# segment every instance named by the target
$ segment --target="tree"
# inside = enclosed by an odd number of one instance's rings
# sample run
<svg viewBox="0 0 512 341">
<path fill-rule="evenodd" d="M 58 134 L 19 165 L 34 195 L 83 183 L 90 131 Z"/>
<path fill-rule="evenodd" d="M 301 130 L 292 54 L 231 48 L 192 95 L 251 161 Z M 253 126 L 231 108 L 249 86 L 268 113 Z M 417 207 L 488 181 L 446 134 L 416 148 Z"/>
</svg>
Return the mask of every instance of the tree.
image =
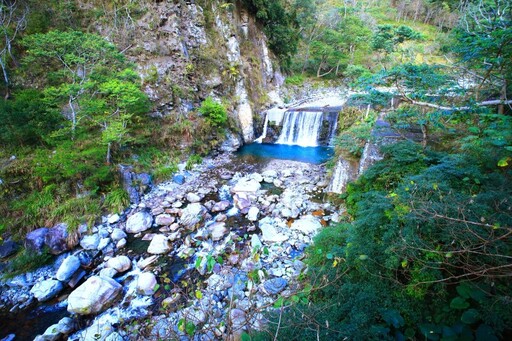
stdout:
<svg viewBox="0 0 512 341">
<path fill-rule="evenodd" d="M 106 156 L 107 163 L 111 163 L 111 148 L 113 143 L 120 144 L 125 141 L 134 116 L 147 111 L 149 102 L 137 83 L 138 77 L 132 70 L 122 54 L 118 52 L 114 46 L 99 36 L 75 31 L 62 32 L 58 31 L 51 31 L 44 34 L 36 34 L 28 36 L 22 41 L 28 52 L 23 59 L 24 72 L 36 80 L 36 86 L 43 87 L 46 99 L 49 105 L 68 113 L 71 124 L 70 138 L 75 140 L 77 133 L 99 128 L 103 141 L 107 147 Z"/>
</svg>

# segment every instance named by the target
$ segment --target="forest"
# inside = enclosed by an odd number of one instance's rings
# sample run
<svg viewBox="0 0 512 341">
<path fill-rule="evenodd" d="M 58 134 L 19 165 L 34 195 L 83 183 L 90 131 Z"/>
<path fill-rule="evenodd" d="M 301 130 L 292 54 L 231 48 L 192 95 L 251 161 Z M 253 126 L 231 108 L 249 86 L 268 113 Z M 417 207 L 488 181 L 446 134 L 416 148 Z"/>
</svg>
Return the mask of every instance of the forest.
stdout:
<svg viewBox="0 0 512 341">
<path fill-rule="evenodd" d="M 335 154 L 349 159 L 361 156 L 366 141 L 382 142 L 374 131 L 380 113 L 384 112 L 392 130 L 402 138 L 396 143 L 381 143 L 382 158 L 340 194 L 328 198 L 344 209 L 341 222 L 322 228 L 306 252 L 307 271 L 301 275 L 301 291 L 277 300 L 268 316 L 267 329 L 242 333 L 241 340 L 388 340 L 502 340 L 512 337 L 512 98 L 512 3 L 501 0 L 314 0 L 245 0 L 212 2 L 197 1 L 204 11 L 204 28 L 214 26 L 216 11 L 246 10 L 265 35 L 276 68 L 285 75 L 284 88 L 343 86 L 357 92 L 353 107 L 341 110 Z M 169 180 L 183 161 L 188 168 L 215 153 L 229 132 L 241 133 L 232 111 L 233 90 L 244 67 L 230 63 L 221 66 L 222 101 L 192 90 L 186 86 L 201 88 L 202 74 L 217 66 L 211 47 L 200 51 L 180 69 L 184 78 L 168 86 L 174 106 L 170 114 L 158 116 L 158 101 L 145 91 L 148 84 L 163 82 L 156 70 L 141 73 L 135 57 L 143 52 L 130 50 L 132 23 L 145 16 L 152 1 L 67 1 L 3 0 L 0 6 L 0 66 L 2 70 L 0 112 L 0 240 L 21 240 L 35 228 L 65 222 L 72 235 L 84 224 L 92 227 L 105 212 L 121 212 L 130 205 L 130 196 L 124 187 L 120 165 L 130 165 L 135 171 L 150 173 L 155 182 Z M 12 272 L 19 273 L 48 258 L 20 250 Z M 193 109 L 184 113 L 179 105 L 190 102 Z M 113 22 L 111 32 L 100 26 Z"/>
</svg>

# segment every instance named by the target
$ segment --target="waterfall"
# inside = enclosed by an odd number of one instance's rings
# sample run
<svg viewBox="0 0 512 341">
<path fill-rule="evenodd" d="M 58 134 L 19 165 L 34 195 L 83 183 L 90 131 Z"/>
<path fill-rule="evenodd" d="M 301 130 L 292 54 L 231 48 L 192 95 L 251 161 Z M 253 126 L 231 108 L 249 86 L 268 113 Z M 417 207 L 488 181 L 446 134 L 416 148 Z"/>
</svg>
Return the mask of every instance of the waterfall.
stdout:
<svg viewBox="0 0 512 341">
<path fill-rule="evenodd" d="M 337 193 L 339 194 L 343 193 L 348 183 L 356 179 L 358 175 L 358 167 L 357 163 L 351 162 L 346 160 L 340 157 L 335 167 L 331 181 L 328 187 L 327 192 Z"/>
<path fill-rule="evenodd" d="M 263 139 L 265 139 L 267 135 L 268 125 L 269 118 L 269 114 L 268 112 L 265 116 L 265 119 L 262 134 L 261 136 L 254 140 L 254 142 L 258 143 L 262 143 L 263 141 Z"/>
<path fill-rule="evenodd" d="M 283 125 L 283 129 L 276 143 L 280 144 L 297 145 L 305 147 L 306 146 L 318 146 L 318 137 L 322 124 L 323 112 L 289 111 L 285 113 Z"/>
</svg>

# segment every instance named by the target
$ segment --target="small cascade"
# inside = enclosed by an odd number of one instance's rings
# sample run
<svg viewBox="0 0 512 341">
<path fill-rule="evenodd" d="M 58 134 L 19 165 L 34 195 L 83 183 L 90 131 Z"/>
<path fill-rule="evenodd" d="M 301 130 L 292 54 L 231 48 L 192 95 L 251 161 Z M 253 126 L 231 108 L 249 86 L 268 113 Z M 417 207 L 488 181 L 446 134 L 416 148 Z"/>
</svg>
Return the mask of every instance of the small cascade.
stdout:
<svg viewBox="0 0 512 341">
<path fill-rule="evenodd" d="M 359 170 L 359 174 L 361 174 L 368 168 L 376 162 L 382 159 L 383 158 L 379 151 L 377 145 L 369 141 L 366 142 L 360 161 Z"/>
<path fill-rule="evenodd" d="M 266 113 L 265 118 L 262 134 L 261 136 L 254 140 L 254 142 L 258 143 L 262 143 L 264 138 L 266 138 L 267 134 L 268 127 L 269 115 L 270 114 Z"/>
<path fill-rule="evenodd" d="M 356 179 L 358 175 L 358 168 L 357 163 L 351 162 L 344 159 L 340 158 L 337 163 L 334 170 L 333 176 L 326 192 L 336 193 L 340 194 L 343 193 L 348 183 Z"/>
<path fill-rule="evenodd" d="M 310 146 L 318 146 L 318 137 L 322 124 L 323 112 L 289 111 L 285 113 L 283 125 L 283 129 L 276 143 L 280 144 L 297 145 L 305 147 Z"/>
</svg>

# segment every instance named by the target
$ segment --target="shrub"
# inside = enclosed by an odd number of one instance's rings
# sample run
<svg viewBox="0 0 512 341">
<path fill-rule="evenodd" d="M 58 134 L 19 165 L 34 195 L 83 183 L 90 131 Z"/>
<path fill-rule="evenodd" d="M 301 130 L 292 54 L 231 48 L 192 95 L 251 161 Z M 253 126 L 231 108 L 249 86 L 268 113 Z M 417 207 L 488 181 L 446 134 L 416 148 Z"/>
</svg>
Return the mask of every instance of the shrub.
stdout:
<svg viewBox="0 0 512 341">
<path fill-rule="evenodd" d="M 221 104 L 214 101 L 212 97 L 207 97 L 202 103 L 199 111 L 212 126 L 217 127 L 225 127 L 227 120 L 227 111 L 225 107 Z"/>
</svg>

